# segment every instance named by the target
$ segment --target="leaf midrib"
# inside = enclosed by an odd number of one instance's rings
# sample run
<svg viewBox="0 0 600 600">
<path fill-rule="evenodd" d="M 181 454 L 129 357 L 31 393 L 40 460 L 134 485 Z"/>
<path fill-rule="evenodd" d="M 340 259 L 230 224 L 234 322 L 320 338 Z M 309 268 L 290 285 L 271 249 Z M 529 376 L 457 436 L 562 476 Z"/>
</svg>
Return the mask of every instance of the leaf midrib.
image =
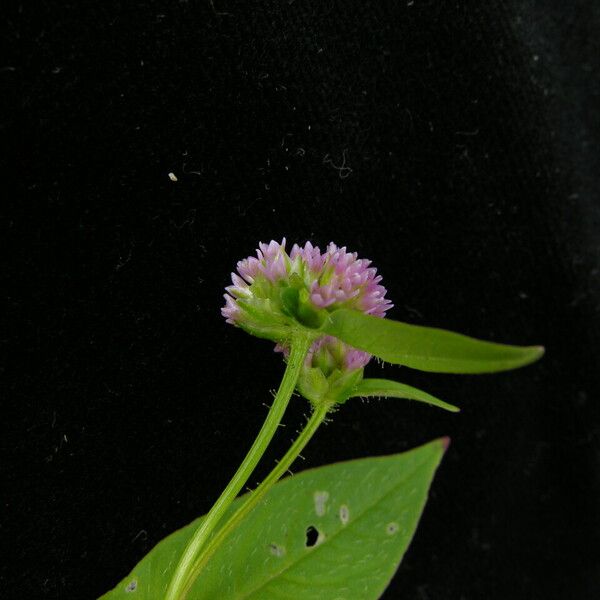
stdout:
<svg viewBox="0 0 600 600">
<path fill-rule="evenodd" d="M 327 537 L 326 542 L 315 547 L 310 551 L 307 552 L 297 560 L 284 566 L 281 570 L 273 574 L 258 586 L 250 590 L 243 595 L 235 596 L 236 600 L 242 600 L 249 597 L 256 592 L 263 588 L 272 581 L 290 569 L 296 566 L 307 557 L 312 556 L 321 548 L 326 546 L 327 542 L 336 537 L 341 531 L 347 531 L 347 528 L 341 527 L 332 535 Z M 353 523 L 360 520 L 364 515 L 370 511 L 379 503 L 395 491 L 398 486 L 406 482 L 407 479 L 415 473 L 420 464 L 419 464 L 381 496 L 378 497 L 377 501 L 369 505 L 362 511 L 358 515 L 352 522 Z"/>
</svg>

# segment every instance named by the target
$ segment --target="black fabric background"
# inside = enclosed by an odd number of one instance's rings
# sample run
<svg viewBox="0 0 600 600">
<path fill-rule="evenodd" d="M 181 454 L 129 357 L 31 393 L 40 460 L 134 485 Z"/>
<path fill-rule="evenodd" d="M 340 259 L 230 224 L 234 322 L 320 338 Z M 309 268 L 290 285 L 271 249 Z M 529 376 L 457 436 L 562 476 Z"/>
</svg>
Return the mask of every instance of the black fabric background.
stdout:
<svg viewBox="0 0 600 600">
<path fill-rule="evenodd" d="M 8 192 L 3 218 L 6 319 L 2 335 L 2 541 L 2 598 L 94 598 L 113 586 L 160 539 L 208 509 L 250 445 L 282 372 L 281 359 L 267 343 L 226 325 L 220 315 L 221 296 L 235 262 L 271 238 L 344 245 L 375 261 L 396 304 L 392 318 L 452 329 L 497 341 L 546 344 L 548 354 L 540 364 L 509 374 L 473 377 L 431 375 L 386 366 L 384 373 L 429 390 L 464 408 L 458 416 L 402 401 L 349 402 L 309 446 L 296 470 L 351 458 L 397 452 L 447 433 L 454 440 L 436 479 L 417 536 L 384 598 L 412 600 L 600 598 L 600 413 L 598 396 L 600 167 L 600 6 L 593 0 L 343 2 L 184 0 L 178 2 L 16 3 L 3 14 L 8 51 L 0 75 L 9 110 L 2 119 L 2 137 L 10 149 L 4 180 Z M 308 410 L 305 402 L 294 400 L 285 429 L 252 482 L 266 472 Z"/>
</svg>

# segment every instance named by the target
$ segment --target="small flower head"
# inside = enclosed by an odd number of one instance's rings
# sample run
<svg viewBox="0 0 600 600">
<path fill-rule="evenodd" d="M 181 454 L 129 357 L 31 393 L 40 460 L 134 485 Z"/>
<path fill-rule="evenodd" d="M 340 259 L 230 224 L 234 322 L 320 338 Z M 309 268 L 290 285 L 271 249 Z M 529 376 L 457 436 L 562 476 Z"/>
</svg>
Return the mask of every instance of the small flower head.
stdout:
<svg viewBox="0 0 600 600">
<path fill-rule="evenodd" d="M 324 400 L 332 402 L 344 402 L 362 378 L 363 370 L 372 355 L 351 347 L 334 337 L 330 336 L 323 336 L 313 343 L 307 355 L 298 383 L 298 391 L 313 403 L 318 404 Z"/>
<path fill-rule="evenodd" d="M 380 284 L 381 278 L 368 260 L 357 258 L 357 253 L 348 253 L 345 247 L 339 248 L 331 242 L 324 253 L 308 241 L 303 247 L 294 244 L 289 256 L 285 249 L 286 243 L 285 237 L 281 242 L 260 243 L 256 257 L 249 257 L 237 263 L 237 273 L 232 273 L 232 284 L 226 288 L 225 303 L 222 313 L 229 323 L 244 327 L 274 323 L 273 315 L 278 315 L 276 321 L 285 323 L 284 316 L 300 320 L 325 314 L 339 308 L 351 308 L 376 316 L 383 317 L 392 304 L 385 296 L 387 290 Z M 268 310 L 271 314 L 258 314 Z"/>
<path fill-rule="evenodd" d="M 385 298 L 386 291 L 384 287 L 380 285 L 381 277 L 376 274 L 376 268 L 370 267 L 371 261 L 364 259 L 358 259 L 356 253 L 348 253 L 345 247 L 338 248 L 333 242 L 329 244 L 325 253 L 321 254 L 319 248 L 314 247 L 308 241 L 303 248 L 296 245 L 292 248 L 291 259 L 300 258 L 307 267 L 309 272 L 315 276 L 309 284 L 310 298 L 316 307 L 328 308 L 333 306 L 358 309 L 366 313 L 383 317 L 388 309 L 392 307 L 390 300 Z"/>
<path fill-rule="evenodd" d="M 227 322 L 243 328 L 254 335 L 271 339 L 277 342 L 277 349 L 287 352 L 286 344 L 293 328 L 304 327 L 315 331 L 315 341 L 308 354 L 303 374 L 298 386 L 301 392 L 310 399 L 324 393 L 322 388 L 318 395 L 311 387 L 323 388 L 323 382 L 329 382 L 327 395 L 331 395 L 331 384 L 350 374 L 362 376 L 362 370 L 371 358 L 369 354 L 350 347 L 335 338 L 318 335 L 318 330 L 329 313 L 342 308 L 353 309 L 382 318 L 392 306 L 375 268 L 371 267 L 371 262 L 331 243 L 324 252 L 307 241 L 303 247 L 294 245 L 290 253 L 286 252 L 286 238 L 280 242 L 260 243 L 256 257 L 249 257 L 237 263 L 237 273 L 232 273 L 232 284 L 226 288 L 225 302 L 222 312 Z"/>
<path fill-rule="evenodd" d="M 326 335 L 320 338 L 312 345 L 309 351 L 305 362 L 307 366 L 320 369 L 328 377 L 334 370 L 346 371 L 350 371 L 362 368 L 369 362 L 371 355 L 365 352 L 350 347 L 334 337 Z"/>
</svg>

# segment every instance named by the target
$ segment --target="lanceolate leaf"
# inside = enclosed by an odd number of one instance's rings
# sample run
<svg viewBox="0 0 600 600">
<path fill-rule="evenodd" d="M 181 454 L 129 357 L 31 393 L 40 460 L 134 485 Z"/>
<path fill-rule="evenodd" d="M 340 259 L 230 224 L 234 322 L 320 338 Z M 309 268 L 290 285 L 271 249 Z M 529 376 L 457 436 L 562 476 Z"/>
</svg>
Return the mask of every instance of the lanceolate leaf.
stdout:
<svg viewBox="0 0 600 600">
<path fill-rule="evenodd" d="M 410 542 L 425 504 L 430 484 L 447 444 L 447 439 L 440 439 L 406 453 L 340 463 L 307 471 L 287 478 L 274 486 L 263 500 L 232 534 L 231 538 L 215 553 L 188 595 L 189 600 L 272 600 L 291 597 L 306 600 L 377 599 L 389 583 Z M 154 600 L 162 598 L 181 552 L 197 524 L 198 520 L 159 543 L 114 590 L 103 596 L 103 600 Z"/>
<path fill-rule="evenodd" d="M 390 380 L 382 379 L 363 379 L 358 386 L 354 389 L 351 397 L 389 397 L 410 399 L 426 403 L 453 412 L 460 412 L 459 408 L 443 401 L 428 393 L 408 385 Z"/>
<path fill-rule="evenodd" d="M 543 355 L 544 349 L 540 346 L 521 347 L 482 341 L 446 330 L 412 325 L 396 321 L 376 317 L 352 310 L 343 309 L 332 312 L 321 328 L 326 333 L 332 335 L 354 347 L 368 352 L 390 363 L 399 364 L 425 371 L 449 373 L 481 373 L 508 370 L 527 365 L 537 360 Z"/>
</svg>

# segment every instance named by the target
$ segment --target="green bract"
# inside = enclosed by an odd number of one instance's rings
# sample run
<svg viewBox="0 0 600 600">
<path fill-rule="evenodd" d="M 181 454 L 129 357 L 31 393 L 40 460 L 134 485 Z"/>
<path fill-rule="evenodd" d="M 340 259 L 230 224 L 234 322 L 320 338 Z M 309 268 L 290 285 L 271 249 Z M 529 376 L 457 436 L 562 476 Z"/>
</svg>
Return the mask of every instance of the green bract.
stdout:
<svg viewBox="0 0 600 600">
<path fill-rule="evenodd" d="M 408 385 L 401 383 L 384 379 L 363 379 L 352 391 L 351 397 L 390 397 L 415 400 L 421 402 L 452 412 L 460 412 L 459 408 L 443 401 L 428 393 Z"/>
<path fill-rule="evenodd" d="M 304 369 L 301 374 L 298 381 L 297 388 L 300 394 L 311 402 L 313 406 L 317 406 L 326 402 L 333 404 L 343 403 L 350 397 L 355 395 L 363 376 L 363 370 L 362 368 L 351 371 L 334 370 L 327 378 L 320 368 L 309 368 Z"/>
<path fill-rule="evenodd" d="M 380 319 L 351 310 L 342 309 L 329 314 L 321 329 L 324 333 L 336 337 L 354 347 L 370 353 L 387 362 L 403 365 L 416 369 L 433 372 L 473 374 L 509 370 L 527 365 L 541 358 L 544 352 L 543 346 L 514 346 L 478 340 L 467 336 L 440 329 L 412 325 L 388 319 Z"/>
</svg>

